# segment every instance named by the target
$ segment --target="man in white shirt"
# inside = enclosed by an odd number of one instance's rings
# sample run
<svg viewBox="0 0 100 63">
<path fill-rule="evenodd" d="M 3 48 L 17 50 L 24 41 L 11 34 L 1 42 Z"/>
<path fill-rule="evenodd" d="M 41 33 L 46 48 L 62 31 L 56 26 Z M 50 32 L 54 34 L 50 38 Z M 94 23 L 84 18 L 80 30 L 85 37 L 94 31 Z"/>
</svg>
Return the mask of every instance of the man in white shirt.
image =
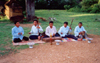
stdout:
<svg viewBox="0 0 100 63">
<path fill-rule="evenodd" d="M 59 35 L 56 30 L 56 28 L 57 27 L 53 26 L 53 21 L 51 21 L 50 20 L 49 25 L 46 29 L 45 34 L 46 36 L 44 38 L 50 37 L 50 36 L 54 37 L 58 37 Z"/>
<path fill-rule="evenodd" d="M 78 27 L 77 25 L 74 31 L 76 37 L 81 38 L 87 38 L 86 30 L 85 29 L 82 25 L 82 22 L 79 22 Z"/>
<path fill-rule="evenodd" d="M 34 24 L 32 27 L 30 32 L 28 33 L 31 34 L 29 38 L 32 40 L 37 39 L 41 40 L 40 39 L 41 37 L 40 36 L 40 32 L 43 32 L 43 30 L 41 26 L 39 25 L 37 20 L 34 20 L 33 24 Z"/>
<path fill-rule="evenodd" d="M 61 37 L 64 38 L 72 38 L 76 40 L 79 39 L 77 38 L 73 35 L 71 35 L 68 33 L 72 31 L 71 27 L 68 26 L 68 22 L 64 22 L 64 26 L 61 27 L 58 32 Z"/>
</svg>

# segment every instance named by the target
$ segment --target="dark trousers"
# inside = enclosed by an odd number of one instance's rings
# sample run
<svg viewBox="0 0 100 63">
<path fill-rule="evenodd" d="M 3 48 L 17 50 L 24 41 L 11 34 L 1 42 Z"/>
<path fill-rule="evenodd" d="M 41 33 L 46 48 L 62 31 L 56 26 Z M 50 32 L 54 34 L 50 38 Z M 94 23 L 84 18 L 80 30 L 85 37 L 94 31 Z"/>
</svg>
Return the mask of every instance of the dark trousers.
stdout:
<svg viewBox="0 0 100 63">
<path fill-rule="evenodd" d="M 64 35 L 66 36 L 61 38 L 71 38 L 77 40 L 79 38 L 77 38 L 73 35 Z"/>
<path fill-rule="evenodd" d="M 54 37 L 59 37 L 61 36 L 57 33 L 56 32 L 55 36 L 51 36 Z M 46 35 L 42 38 L 48 38 L 50 37 Z"/>
<path fill-rule="evenodd" d="M 14 43 L 17 43 L 23 41 L 19 38 L 15 38 L 14 41 Z M 24 36 L 23 39 L 23 40 L 28 41 L 29 39 L 29 38 Z"/>
<path fill-rule="evenodd" d="M 30 39 L 33 40 L 38 39 L 38 35 L 33 35 L 29 36 Z"/>
</svg>

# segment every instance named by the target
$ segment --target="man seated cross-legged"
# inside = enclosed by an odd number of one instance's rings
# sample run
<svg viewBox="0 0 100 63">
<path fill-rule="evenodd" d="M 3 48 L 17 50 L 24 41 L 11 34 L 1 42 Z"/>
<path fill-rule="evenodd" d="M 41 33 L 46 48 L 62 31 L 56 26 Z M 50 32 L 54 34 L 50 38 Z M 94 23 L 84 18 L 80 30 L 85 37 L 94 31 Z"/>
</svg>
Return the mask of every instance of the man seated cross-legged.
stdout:
<svg viewBox="0 0 100 63">
<path fill-rule="evenodd" d="M 29 37 L 31 40 L 37 39 L 40 40 L 41 38 L 40 36 L 40 32 L 43 32 L 43 29 L 42 28 L 39 24 L 37 20 L 34 20 L 33 25 L 30 32 L 28 33 L 31 34 Z"/>
<path fill-rule="evenodd" d="M 72 31 L 71 27 L 68 26 L 68 22 L 64 22 L 64 26 L 61 27 L 58 32 L 62 38 L 71 38 L 77 40 L 79 39 L 77 38 L 73 35 L 71 35 L 68 33 Z"/>
<path fill-rule="evenodd" d="M 28 37 L 22 36 L 24 35 L 24 31 L 22 27 L 21 27 L 19 22 L 17 20 L 15 23 L 14 21 L 15 27 L 12 28 L 12 32 L 13 40 L 14 43 L 21 42 L 22 42 L 22 40 L 28 41 L 30 39 Z"/>
<path fill-rule="evenodd" d="M 76 37 L 80 38 L 84 39 L 82 38 L 87 38 L 86 30 L 85 29 L 82 25 L 82 22 L 79 22 L 78 27 L 77 25 L 74 31 Z"/>
<path fill-rule="evenodd" d="M 43 38 L 47 38 L 51 36 L 54 37 L 59 37 L 59 35 L 56 30 L 56 28 L 57 27 L 53 26 L 53 21 L 50 21 L 49 24 L 50 25 L 46 28 L 45 35 Z"/>
</svg>

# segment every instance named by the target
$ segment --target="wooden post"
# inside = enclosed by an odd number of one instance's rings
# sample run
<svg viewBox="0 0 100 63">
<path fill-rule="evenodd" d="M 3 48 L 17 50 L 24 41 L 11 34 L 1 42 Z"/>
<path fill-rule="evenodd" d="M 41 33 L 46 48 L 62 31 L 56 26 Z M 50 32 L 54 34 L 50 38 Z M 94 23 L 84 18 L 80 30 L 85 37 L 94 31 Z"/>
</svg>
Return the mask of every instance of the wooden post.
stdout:
<svg viewBox="0 0 100 63">
<path fill-rule="evenodd" d="M 52 46 L 52 34 L 50 32 L 50 42 Z"/>
<path fill-rule="evenodd" d="M 50 37 L 50 42 L 51 44 L 49 45 L 52 45 L 52 37 Z"/>
<path fill-rule="evenodd" d="M 26 17 L 27 21 L 30 21 L 34 19 L 35 13 L 35 0 L 25 0 L 26 4 Z"/>
</svg>

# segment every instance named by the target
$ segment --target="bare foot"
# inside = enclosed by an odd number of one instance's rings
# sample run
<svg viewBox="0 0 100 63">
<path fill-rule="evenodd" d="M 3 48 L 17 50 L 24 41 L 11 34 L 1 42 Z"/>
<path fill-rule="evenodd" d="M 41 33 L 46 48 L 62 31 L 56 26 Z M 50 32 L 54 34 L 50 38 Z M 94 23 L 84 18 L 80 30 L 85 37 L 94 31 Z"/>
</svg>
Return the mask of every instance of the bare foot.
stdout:
<svg viewBox="0 0 100 63">
<path fill-rule="evenodd" d="M 78 38 L 78 41 L 82 41 L 82 38 Z"/>
<path fill-rule="evenodd" d="M 38 40 L 42 39 L 40 38 L 42 37 L 38 36 Z"/>
</svg>

